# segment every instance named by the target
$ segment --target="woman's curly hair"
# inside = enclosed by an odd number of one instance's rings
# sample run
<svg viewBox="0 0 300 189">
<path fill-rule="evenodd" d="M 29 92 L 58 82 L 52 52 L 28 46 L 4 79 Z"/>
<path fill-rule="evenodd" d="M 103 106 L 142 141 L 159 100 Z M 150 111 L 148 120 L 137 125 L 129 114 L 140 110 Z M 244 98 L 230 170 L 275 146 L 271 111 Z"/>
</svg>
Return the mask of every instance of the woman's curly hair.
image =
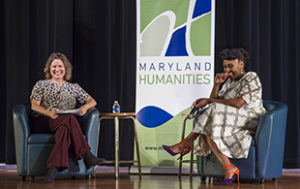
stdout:
<svg viewBox="0 0 300 189">
<path fill-rule="evenodd" d="M 230 49 L 226 48 L 221 51 L 219 55 L 222 60 L 231 60 L 238 59 L 239 61 L 243 61 L 245 65 L 247 63 L 249 59 L 249 55 L 247 51 L 245 49 L 241 48 L 234 48 Z"/>
<path fill-rule="evenodd" d="M 65 67 L 66 72 L 64 76 L 64 80 L 69 81 L 71 79 L 72 75 L 72 65 L 68 59 L 63 53 L 55 52 L 51 54 L 47 60 L 47 61 L 44 68 L 45 78 L 47 79 L 51 79 L 52 77 L 50 73 L 50 67 L 52 62 L 56 59 L 60 59 L 63 63 Z"/>
</svg>

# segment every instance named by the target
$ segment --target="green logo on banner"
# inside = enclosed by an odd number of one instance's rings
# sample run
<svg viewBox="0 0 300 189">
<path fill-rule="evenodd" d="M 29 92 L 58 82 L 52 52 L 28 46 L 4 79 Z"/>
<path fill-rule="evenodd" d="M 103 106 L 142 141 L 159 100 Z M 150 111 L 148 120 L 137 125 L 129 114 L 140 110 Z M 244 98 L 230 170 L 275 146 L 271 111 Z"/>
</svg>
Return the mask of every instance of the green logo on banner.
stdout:
<svg viewBox="0 0 300 189">
<path fill-rule="evenodd" d="M 140 37 L 139 41 L 140 47 L 140 55 L 143 56 L 211 56 L 211 0 L 199 0 L 195 1 L 185 0 L 141 0 L 140 9 Z"/>
</svg>

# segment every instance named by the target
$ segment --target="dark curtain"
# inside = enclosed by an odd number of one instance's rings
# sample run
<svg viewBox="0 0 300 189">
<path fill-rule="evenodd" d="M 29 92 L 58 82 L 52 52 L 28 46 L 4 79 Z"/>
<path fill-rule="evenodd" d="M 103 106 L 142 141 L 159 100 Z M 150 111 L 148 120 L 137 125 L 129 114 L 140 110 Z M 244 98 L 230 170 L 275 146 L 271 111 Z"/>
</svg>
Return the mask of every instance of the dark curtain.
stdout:
<svg viewBox="0 0 300 189">
<path fill-rule="evenodd" d="M 36 81 L 44 78 L 43 69 L 46 60 L 51 52 L 58 51 L 65 53 L 74 65 L 72 82 L 77 82 L 98 101 L 97 106 L 101 112 L 111 112 L 113 101 L 118 100 L 121 106 L 121 111 L 135 111 L 136 40 L 136 0 L 108 0 L 104 1 L 90 0 L 81 1 L 77 0 L 26 0 L 22 1 L 6 0 L 0 2 L 0 52 L 1 64 L 0 75 L 1 91 L 0 95 L 1 105 L 0 145 L 1 147 L 0 162 L 15 163 L 15 159 L 11 111 L 13 106 L 20 103 L 28 102 L 31 89 Z M 250 62 L 246 65 L 247 70 L 257 72 L 263 85 L 263 98 L 281 101 L 287 104 L 289 109 L 287 127 L 284 167 L 289 168 L 295 168 L 300 167 L 300 145 L 299 118 L 300 114 L 299 91 L 299 71 L 300 33 L 299 26 L 300 2 L 296 0 L 216 0 L 215 39 L 216 72 L 222 71 L 222 63 L 218 57 L 218 53 L 222 48 L 242 47 L 249 51 L 251 58 Z M 108 120 L 101 123 L 99 156 L 114 160 L 113 136 L 114 130 L 112 122 Z M 121 128 L 121 139 L 120 153 L 121 159 L 131 159 L 133 155 L 133 131 L 129 122 L 124 120 L 120 122 Z"/>
<path fill-rule="evenodd" d="M 114 0 L 105 1 L 89 0 L 48 0 L 44 1 L 34 0 L 17 1 L 6 0 L 1 2 L 0 12 L 1 26 L 0 34 L 1 62 L 1 111 L 1 124 L 0 128 L 1 142 L 0 162 L 15 163 L 15 154 L 11 113 L 13 106 L 22 103 L 29 102 L 29 98 L 32 88 L 36 81 L 44 78 L 43 68 L 50 53 L 59 51 L 67 55 L 73 65 L 73 74 L 72 81 L 80 84 L 97 102 L 97 108 L 102 112 L 111 112 L 114 100 L 119 100 L 122 112 L 135 112 L 135 91 L 136 33 L 135 0 L 129 2 Z M 101 123 L 99 151 L 99 156 L 114 160 L 114 129 L 112 121 L 106 120 Z M 120 159 L 133 159 L 133 132 L 132 123 L 127 120 L 120 120 Z"/>
</svg>

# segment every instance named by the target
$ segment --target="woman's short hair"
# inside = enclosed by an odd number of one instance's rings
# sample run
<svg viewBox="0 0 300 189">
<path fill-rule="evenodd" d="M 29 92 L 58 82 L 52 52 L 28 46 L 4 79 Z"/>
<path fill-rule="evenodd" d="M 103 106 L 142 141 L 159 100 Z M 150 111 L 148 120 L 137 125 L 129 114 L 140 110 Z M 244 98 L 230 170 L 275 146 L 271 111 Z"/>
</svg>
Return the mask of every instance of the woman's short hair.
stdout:
<svg viewBox="0 0 300 189">
<path fill-rule="evenodd" d="M 245 65 L 247 63 L 249 59 L 249 55 L 247 51 L 245 49 L 241 48 L 237 48 L 227 49 L 228 48 L 224 49 L 219 53 L 221 54 L 219 54 L 222 60 L 231 60 L 238 59 L 239 61 L 243 61 Z"/>
<path fill-rule="evenodd" d="M 56 59 L 60 59 L 63 63 L 65 67 L 66 72 L 64 78 L 64 80 L 69 81 L 71 79 L 72 75 L 72 65 L 68 59 L 63 53 L 55 52 L 51 54 L 47 60 L 47 61 L 44 68 L 45 78 L 47 79 L 51 79 L 50 68 L 52 62 Z"/>
</svg>

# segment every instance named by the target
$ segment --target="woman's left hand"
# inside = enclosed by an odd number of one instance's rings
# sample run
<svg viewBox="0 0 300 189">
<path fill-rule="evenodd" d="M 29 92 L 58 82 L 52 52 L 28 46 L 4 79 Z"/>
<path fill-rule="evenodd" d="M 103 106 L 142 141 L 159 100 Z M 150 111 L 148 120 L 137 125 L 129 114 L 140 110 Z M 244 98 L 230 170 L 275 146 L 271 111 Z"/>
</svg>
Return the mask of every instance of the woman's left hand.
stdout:
<svg viewBox="0 0 300 189">
<path fill-rule="evenodd" d="M 79 111 L 78 115 L 81 116 L 83 116 L 87 111 L 87 109 L 83 106 L 81 106 L 79 110 Z"/>
</svg>

